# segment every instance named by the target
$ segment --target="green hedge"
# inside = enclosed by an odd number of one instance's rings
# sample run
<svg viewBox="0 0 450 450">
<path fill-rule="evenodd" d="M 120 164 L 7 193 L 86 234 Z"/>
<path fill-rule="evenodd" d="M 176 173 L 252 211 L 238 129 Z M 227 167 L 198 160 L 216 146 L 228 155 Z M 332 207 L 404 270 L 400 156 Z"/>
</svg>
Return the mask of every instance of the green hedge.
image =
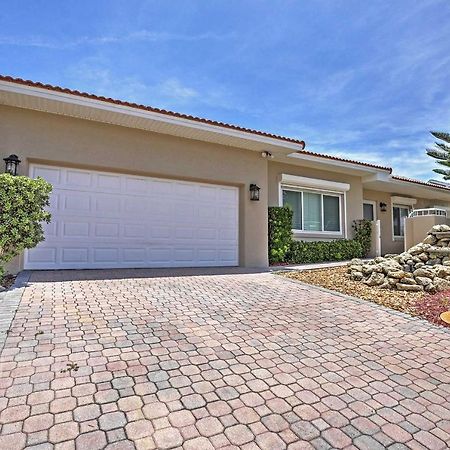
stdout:
<svg viewBox="0 0 450 450">
<path fill-rule="evenodd" d="M 286 255 L 290 248 L 292 241 L 292 221 L 293 213 L 291 209 L 287 207 L 269 207 L 268 212 L 268 232 L 269 254 L 269 260 L 271 264 L 284 262 Z"/>
<path fill-rule="evenodd" d="M 331 261 L 349 260 L 353 258 L 359 258 L 363 256 L 363 249 L 361 243 L 356 240 L 350 240 L 340 239 L 342 240 L 326 241 L 313 241 L 309 242 L 301 241 L 292 241 L 290 248 L 286 255 L 286 262 L 294 264 L 313 263 Z"/>
<path fill-rule="evenodd" d="M 343 239 L 328 241 L 297 241 L 292 239 L 292 210 L 288 207 L 269 207 L 269 260 L 271 264 L 284 263 L 297 264 L 347 260 L 364 257 L 368 254 L 371 244 L 371 222 L 365 220 L 355 221 L 353 227 L 355 231 L 355 238 L 350 240 L 348 239 Z"/>
</svg>

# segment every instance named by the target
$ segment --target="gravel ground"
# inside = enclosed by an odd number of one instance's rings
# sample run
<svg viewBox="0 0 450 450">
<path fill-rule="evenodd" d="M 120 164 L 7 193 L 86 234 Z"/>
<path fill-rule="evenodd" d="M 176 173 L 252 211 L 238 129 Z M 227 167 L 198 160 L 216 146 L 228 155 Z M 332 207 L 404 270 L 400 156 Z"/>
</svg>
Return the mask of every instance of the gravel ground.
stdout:
<svg viewBox="0 0 450 450">
<path fill-rule="evenodd" d="M 10 288 L 14 283 L 16 277 L 8 274 L 3 277 L 4 278 L 0 277 L 0 292 L 4 289 L 6 290 Z"/>
<path fill-rule="evenodd" d="M 347 266 L 322 269 L 308 270 L 297 272 L 285 272 L 280 275 L 301 281 L 305 283 L 319 286 L 383 305 L 392 309 L 408 313 L 412 315 L 417 315 L 414 311 L 414 303 L 425 295 L 424 293 L 399 291 L 383 289 L 368 286 L 360 282 L 350 280 L 347 274 Z"/>
</svg>

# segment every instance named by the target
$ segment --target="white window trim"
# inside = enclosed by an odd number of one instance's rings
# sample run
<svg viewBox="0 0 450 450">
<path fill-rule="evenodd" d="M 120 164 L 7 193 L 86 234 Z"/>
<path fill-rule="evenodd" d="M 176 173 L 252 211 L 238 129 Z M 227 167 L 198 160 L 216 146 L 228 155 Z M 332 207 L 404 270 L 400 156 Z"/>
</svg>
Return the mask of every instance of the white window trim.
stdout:
<svg viewBox="0 0 450 450">
<path fill-rule="evenodd" d="M 287 190 L 301 192 L 305 191 L 314 193 L 321 194 L 321 198 L 322 206 L 321 210 L 322 216 L 322 228 L 324 224 L 323 195 L 338 197 L 339 201 L 339 231 L 320 231 L 292 229 L 292 232 L 297 235 L 310 236 L 322 236 L 330 238 L 347 238 L 346 215 L 346 192 L 321 189 L 317 189 L 309 187 L 287 184 L 279 182 L 279 206 L 283 206 L 283 190 Z M 303 202 L 303 194 L 302 196 L 302 228 L 303 226 L 304 217 Z"/>
<path fill-rule="evenodd" d="M 396 196 L 391 196 L 391 203 L 396 205 L 397 206 L 407 206 L 412 207 L 417 203 L 417 199 L 415 198 Z"/>
<path fill-rule="evenodd" d="M 363 200 L 363 204 L 371 204 L 373 207 L 373 221 L 376 221 L 377 219 L 377 202 L 372 200 Z"/>
<path fill-rule="evenodd" d="M 311 178 L 293 175 L 285 174 L 281 174 L 281 181 L 282 186 L 286 185 L 297 186 L 303 188 L 308 188 L 317 189 L 325 191 L 344 193 L 350 190 L 350 184 L 347 183 L 337 182 L 327 180 Z"/>
<path fill-rule="evenodd" d="M 392 233 L 392 237 L 393 241 L 403 241 L 405 237 L 404 235 L 402 236 L 398 236 L 394 234 L 394 216 L 393 211 L 395 207 L 405 209 L 407 209 L 409 214 L 413 208 L 412 209 L 412 205 L 406 204 L 391 203 L 391 219 Z M 402 198 L 400 197 L 391 197 L 394 198 Z"/>
</svg>

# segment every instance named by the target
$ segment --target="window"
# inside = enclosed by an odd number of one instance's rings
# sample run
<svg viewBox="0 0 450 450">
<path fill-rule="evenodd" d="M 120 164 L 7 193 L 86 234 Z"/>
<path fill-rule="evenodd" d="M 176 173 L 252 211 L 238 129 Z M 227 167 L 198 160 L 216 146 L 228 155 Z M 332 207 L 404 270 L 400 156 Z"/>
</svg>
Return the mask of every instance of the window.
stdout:
<svg viewBox="0 0 450 450">
<path fill-rule="evenodd" d="M 321 232 L 336 233 L 341 233 L 341 195 L 337 194 L 328 194 L 302 190 L 298 190 L 283 188 L 283 206 L 289 205 L 293 211 L 293 229 L 295 230 L 313 233 Z"/>
<path fill-rule="evenodd" d="M 363 219 L 372 221 L 376 220 L 375 207 L 375 202 L 369 201 L 364 201 L 363 206 Z"/>
<path fill-rule="evenodd" d="M 406 217 L 408 217 L 410 210 L 410 206 L 397 205 L 393 205 L 393 232 L 394 238 L 404 238 L 404 221 Z"/>
</svg>

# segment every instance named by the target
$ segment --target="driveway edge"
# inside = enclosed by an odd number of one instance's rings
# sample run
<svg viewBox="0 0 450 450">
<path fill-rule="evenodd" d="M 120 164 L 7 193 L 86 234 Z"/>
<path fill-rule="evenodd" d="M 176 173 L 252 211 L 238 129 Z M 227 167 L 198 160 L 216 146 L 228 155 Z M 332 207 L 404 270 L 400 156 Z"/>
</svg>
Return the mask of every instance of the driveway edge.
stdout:
<svg viewBox="0 0 450 450">
<path fill-rule="evenodd" d="M 450 329 L 446 327 L 440 326 L 418 316 L 412 316 L 406 313 L 399 311 L 395 310 L 384 305 L 373 302 L 356 297 L 316 285 L 306 283 L 302 281 L 287 277 L 280 274 L 273 273 L 273 275 L 276 275 L 290 282 L 301 285 L 305 287 L 313 288 L 323 292 L 337 296 L 355 302 L 363 304 L 375 309 L 381 308 L 389 313 L 406 319 L 410 321 L 417 322 L 423 325 L 429 326 L 431 328 L 440 330 L 446 333 L 450 334 Z M 288 274 L 292 271 L 287 271 Z"/>
<path fill-rule="evenodd" d="M 15 282 L 11 288 L 4 292 L 0 293 L 0 354 L 3 349 L 9 331 L 22 297 L 24 290 L 28 283 L 32 272 L 26 271 L 22 271 L 17 276 Z"/>
</svg>

